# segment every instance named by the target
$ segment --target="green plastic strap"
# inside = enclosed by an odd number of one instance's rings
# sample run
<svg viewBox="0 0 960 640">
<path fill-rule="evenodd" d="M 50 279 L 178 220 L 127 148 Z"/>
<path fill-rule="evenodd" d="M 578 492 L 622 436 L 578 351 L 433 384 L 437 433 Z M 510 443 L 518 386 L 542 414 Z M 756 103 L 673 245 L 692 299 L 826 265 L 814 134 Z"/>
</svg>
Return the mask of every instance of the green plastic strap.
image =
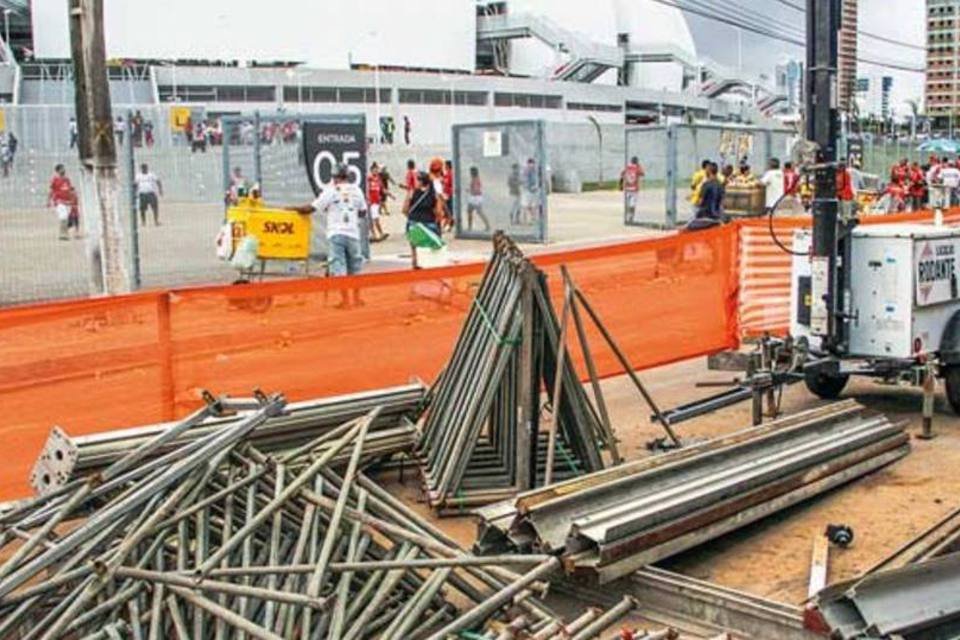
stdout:
<svg viewBox="0 0 960 640">
<path fill-rule="evenodd" d="M 571 471 L 579 475 L 581 472 L 575 460 L 570 456 L 565 448 L 562 443 L 558 439 L 557 446 L 559 451 L 564 459 L 567 463 Z"/>
<path fill-rule="evenodd" d="M 454 497 L 457 503 L 458 509 L 462 515 L 465 511 L 464 504 L 464 495 L 462 487 L 458 488 L 454 495 Z"/>
<path fill-rule="evenodd" d="M 500 345 L 508 345 L 515 346 L 521 343 L 519 336 L 516 336 L 512 338 L 506 338 L 500 335 L 484 307 L 480 304 L 477 298 L 474 298 L 472 302 L 478 310 L 485 326 L 488 330 L 497 340 Z"/>
</svg>

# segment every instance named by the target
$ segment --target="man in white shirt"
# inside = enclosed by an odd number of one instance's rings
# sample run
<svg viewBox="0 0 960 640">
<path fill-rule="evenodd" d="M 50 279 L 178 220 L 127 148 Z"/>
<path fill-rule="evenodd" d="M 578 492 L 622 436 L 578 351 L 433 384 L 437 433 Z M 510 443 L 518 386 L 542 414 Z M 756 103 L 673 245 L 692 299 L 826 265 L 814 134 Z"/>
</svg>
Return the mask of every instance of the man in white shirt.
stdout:
<svg viewBox="0 0 960 640">
<path fill-rule="evenodd" d="M 333 185 L 323 190 L 317 199 L 310 205 L 293 209 L 301 213 L 312 215 L 312 233 L 310 255 L 315 258 L 322 256 L 323 237 L 325 232 L 327 251 L 328 272 L 330 276 L 354 275 L 361 271 L 363 264 L 361 249 L 361 233 L 360 218 L 367 212 L 367 204 L 363 193 L 358 186 L 351 183 L 349 166 L 341 165 L 336 170 L 333 180 Z"/>
<path fill-rule="evenodd" d="M 946 196 L 944 206 L 955 206 L 957 199 L 957 191 L 960 186 L 960 171 L 954 163 L 944 163 L 941 167 L 940 176 Z"/>
<path fill-rule="evenodd" d="M 149 166 L 145 163 L 140 166 L 141 171 L 135 177 L 135 181 L 139 204 L 139 208 L 141 225 L 146 226 L 146 213 L 148 208 L 152 209 L 155 226 L 159 226 L 159 198 L 163 193 L 162 184 L 159 178 L 149 170 Z"/>
<path fill-rule="evenodd" d="M 768 169 L 761 178 L 760 182 L 766 187 L 765 192 L 765 207 L 767 213 L 771 213 L 779 203 L 784 196 L 785 184 L 784 175 L 780 165 L 780 161 L 776 158 L 772 158 L 769 162 Z"/>
</svg>

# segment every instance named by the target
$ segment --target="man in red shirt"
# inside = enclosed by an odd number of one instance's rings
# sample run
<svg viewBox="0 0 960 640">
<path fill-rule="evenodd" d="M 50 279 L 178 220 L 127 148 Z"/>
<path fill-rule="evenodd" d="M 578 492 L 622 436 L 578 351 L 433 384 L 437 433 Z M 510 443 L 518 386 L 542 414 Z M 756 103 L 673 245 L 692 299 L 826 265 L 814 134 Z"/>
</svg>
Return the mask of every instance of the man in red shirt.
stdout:
<svg viewBox="0 0 960 640">
<path fill-rule="evenodd" d="M 784 165 L 783 175 L 784 173 L 784 193 L 789 196 L 795 196 L 797 195 L 800 183 L 800 176 L 794 167 L 793 162 L 786 162 Z"/>
<path fill-rule="evenodd" d="M 48 198 L 48 206 L 54 208 L 59 222 L 59 240 L 68 240 L 70 228 L 74 230 L 74 237 L 79 238 L 80 233 L 79 226 L 79 216 L 78 201 L 75 189 L 67 176 L 64 164 L 56 164 L 55 173 L 50 183 Z"/>
<path fill-rule="evenodd" d="M 635 221 L 638 205 L 638 196 L 642 180 L 645 176 L 645 172 L 642 166 L 639 162 L 638 157 L 634 156 L 621 173 L 620 182 L 620 187 L 625 195 L 625 203 L 627 214 L 627 222 L 631 223 Z"/>
<path fill-rule="evenodd" d="M 411 158 L 407 163 L 407 170 L 404 183 L 403 188 L 408 194 L 408 196 L 413 194 L 417 190 L 418 184 L 418 177 L 416 169 L 416 162 Z"/>
<path fill-rule="evenodd" d="M 915 212 L 923 209 L 926 199 L 926 191 L 927 187 L 925 174 L 918 162 L 914 162 L 910 168 L 909 181 L 910 209 Z"/>
<path fill-rule="evenodd" d="M 371 166 L 367 176 L 367 197 L 368 209 L 370 217 L 372 235 L 371 242 L 380 242 L 386 239 L 389 235 L 384 233 L 380 221 L 380 210 L 383 200 L 383 186 L 381 180 L 380 170 L 378 165 L 375 161 Z"/>
<path fill-rule="evenodd" d="M 910 168 L 908 158 L 903 158 L 900 162 L 891 169 L 891 182 L 901 185 L 905 185 L 909 178 Z"/>
<path fill-rule="evenodd" d="M 842 162 L 838 164 L 836 175 L 836 181 L 837 197 L 840 203 L 841 214 L 847 217 L 851 217 L 855 212 L 855 202 L 856 194 L 850 172 L 846 164 Z"/>
<path fill-rule="evenodd" d="M 446 160 L 444 164 L 444 170 L 442 178 L 443 194 L 448 210 L 448 216 L 452 222 L 454 218 L 455 210 L 453 179 L 454 179 L 452 160 Z"/>
</svg>

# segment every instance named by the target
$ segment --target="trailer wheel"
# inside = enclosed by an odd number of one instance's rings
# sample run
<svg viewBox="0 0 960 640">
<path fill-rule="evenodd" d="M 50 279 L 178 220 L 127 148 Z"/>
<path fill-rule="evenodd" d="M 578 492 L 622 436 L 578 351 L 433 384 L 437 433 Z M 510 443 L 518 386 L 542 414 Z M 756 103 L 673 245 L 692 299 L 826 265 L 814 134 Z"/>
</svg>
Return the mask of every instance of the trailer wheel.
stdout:
<svg viewBox="0 0 960 640">
<path fill-rule="evenodd" d="M 960 414 L 960 365 L 946 367 L 944 376 L 946 396 L 955 413 Z"/>
<path fill-rule="evenodd" d="M 832 400 L 838 398 L 845 387 L 849 380 L 849 375 L 828 375 L 821 372 L 813 371 L 808 371 L 805 375 L 805 382 L 809 391 L 821 398 Z M 958 382 L 960 382 L 960 375 L 958 375 Z M 958 386 L 958 392 L 960 392 L 960 386 Z"/>
</svg>

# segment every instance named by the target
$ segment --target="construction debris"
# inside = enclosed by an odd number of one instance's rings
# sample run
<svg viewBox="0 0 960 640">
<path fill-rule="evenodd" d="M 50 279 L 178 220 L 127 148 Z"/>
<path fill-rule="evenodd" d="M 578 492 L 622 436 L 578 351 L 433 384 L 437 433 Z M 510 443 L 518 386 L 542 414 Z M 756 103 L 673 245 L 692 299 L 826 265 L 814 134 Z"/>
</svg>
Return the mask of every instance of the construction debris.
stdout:
<svg viewBox="0 0 960 640">
<path fill-rule="evenodd" d="M 830 540 L 823 534 L 819 532 L 814 536 L 808 587 L 808 597 L 813 597 L 827 585 L 829 566 Z"/>
<path fill-rule="evenodd" d="M 604 468 L 602 449 L 608 449 L 616 462 L 619 456 L 603 405 L 598 412 L 589 401 L 566 352 L 565 335 L 550 301 L 545 275 L 529 262 L 504 234 L 496 234 L 494 252 L 450 360 L 431 395 L 418 448 L 423 470 L 425 492 L 431 505 L 443 514 L 501 500 L 554 479 L 568 479 Z M 541 429 L 540 386 L 557 391 L 549 431 Z"/>
<path fill-rule="evenodd" d="M 872 415 L 854 401 L 844 401 L 749 428 L 721 438 L 526 493 L 512 500 L 477 510 L 481 520 L 476 548 L 479 553 L 528 552 L 560 554 L 568 574 L 601 585 L 647 565 L 703 543 L 880 468 L 909 453 L 909 439 L 902 424 L 893 424 L 883 415 Z"/>
<path fill-rule="evenodd" d="M 266 426 L 292 419 L 283 396 L 258 394 L 250 399 L 217 398 L 196 414 L 146 438 L 95 474 L 71 481 L 46 494 L 15 505 L 0 516 L 0 636 L 25 640 L 69 638 L 325 638 L 350 640 L 374 637 L 386 639 L 428 638 L 437 640 L 468 631 L 503 630 L 509 625 L 529 635 L 561 622 L 536 597 L 560 568 L 560 559 L 547 555 L 478 558 L 470 555 L 361 472 L 372 427 L 384 418 L 379 405 L 280 454 L 269 455 L 259 448 Z M 197 418 L 215 409 L 233 416 L 212 425 Z M 283 437 L 299 443 L 303 439 L 291 431 Z"/>
<path fill-rule="evenodd" d="M 381 408 L 377 418 L 371 425 L 364 448 L 365 455 L 372 457 L 387 457 L 392 453 L 411 450 L 416 438 L 413 424 L 425 400 L 427 389 L 422 383 L 288 404 L 283 415 L 270 417 L 252 431 L 247 440 L 262 452 L 274 454 L 296 448 L 332 430 L 345 422 L 361 417 L 375 407 Z M 173 422 L 125 429 L 118 429 L 90 435 L 71 437 L 59 427 L 53 428 L 31 474 L 31 483 L 37 494 L 43 495 L 57 490 L 73 479 L 99 472 L 126 454 L 161 434 L 169 433 Z M 240 419 L 235 415 L 230 415 L 210 394 L 204 393 L 205 406 L 187 418 L 178 422 L 182 427 L 168 436 L 170 440 L 152 449 L 146 460 L 166 454 Z"/>
<path fill-rule="evenodd" d="M 902 638 L 906 640 L 918 640 L 934 638 L 957 638 L 960 633 L 960 554 L 952 554 L 901 568 L 869 574 L 865 577 L 832 586 L 820 592 L 806 613 L 805 621 L 808 629 L 841 640 L 865 638 Z"/>
</svg>

